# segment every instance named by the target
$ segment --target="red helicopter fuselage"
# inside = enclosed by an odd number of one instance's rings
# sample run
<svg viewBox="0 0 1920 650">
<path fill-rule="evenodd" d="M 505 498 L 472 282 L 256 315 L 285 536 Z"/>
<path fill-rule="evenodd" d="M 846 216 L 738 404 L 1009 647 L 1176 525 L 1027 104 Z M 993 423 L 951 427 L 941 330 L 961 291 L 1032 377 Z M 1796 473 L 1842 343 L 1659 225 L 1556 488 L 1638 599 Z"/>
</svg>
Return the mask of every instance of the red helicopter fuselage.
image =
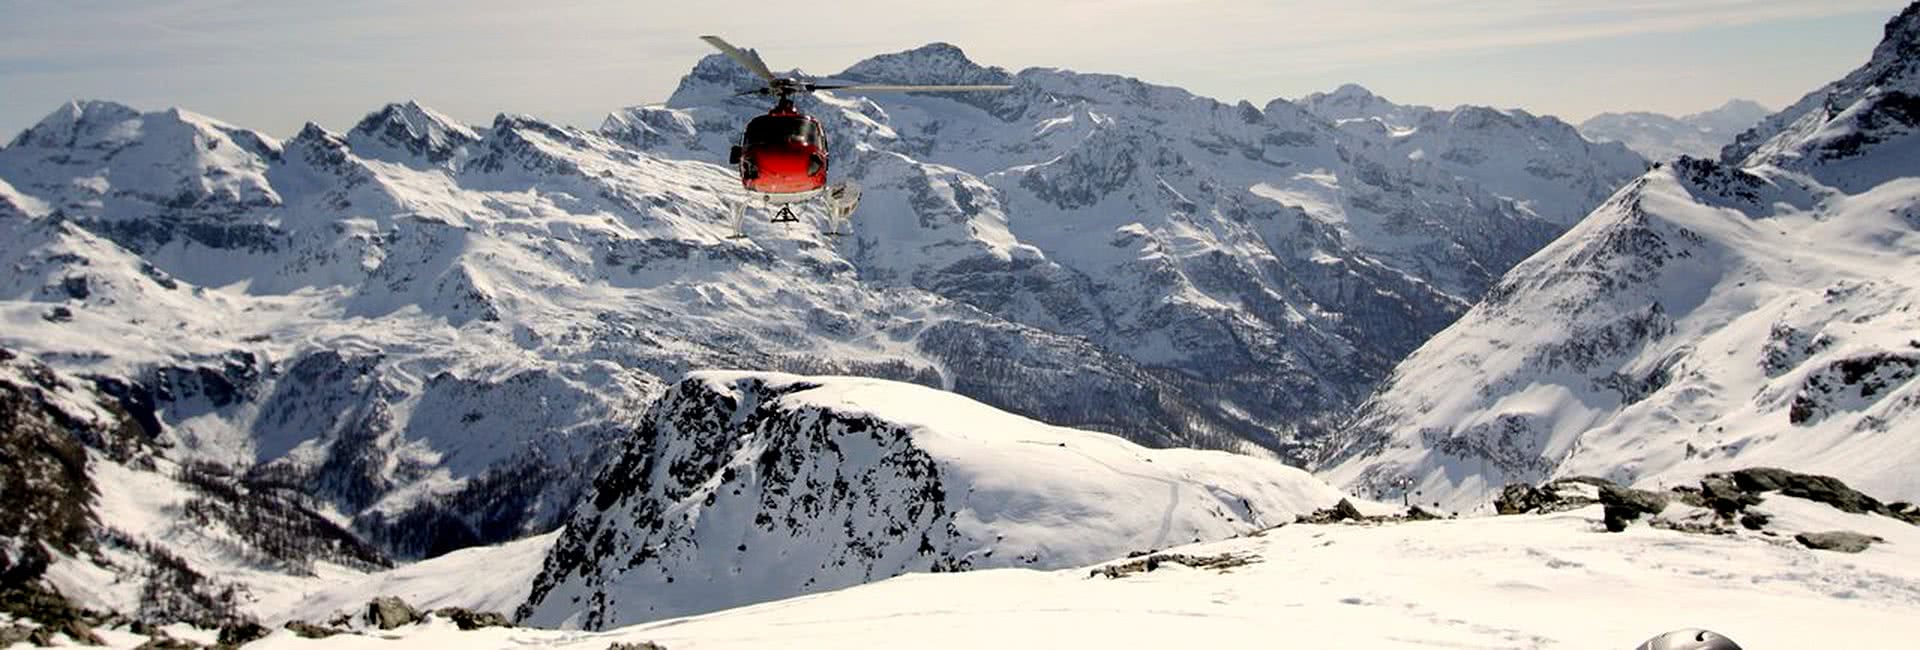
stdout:
<svg viewBox="0 0 1920 650">
<path fill-rule="evenodd" d="M 808 199 L 818 194 L 826 186 L 829 160 L 825 133 L 818 121 L 797 111 L 790 100 L 783 97 L 771 111 L 750 121 L 734 158 L 739 167 L 743 188 L 765 196 L 770 202 L 784 203 Z"/>
</svg>

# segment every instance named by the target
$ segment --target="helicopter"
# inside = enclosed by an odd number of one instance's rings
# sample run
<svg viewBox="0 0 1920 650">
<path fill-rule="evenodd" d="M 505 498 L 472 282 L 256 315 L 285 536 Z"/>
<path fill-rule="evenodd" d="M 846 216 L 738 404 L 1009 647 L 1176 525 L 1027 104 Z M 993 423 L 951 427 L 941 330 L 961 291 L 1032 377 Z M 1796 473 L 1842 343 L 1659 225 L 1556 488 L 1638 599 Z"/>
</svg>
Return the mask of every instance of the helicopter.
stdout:
<svg viewBox="0 0 1920 650">
<path fill-rule="evenodd" d="M 776 104 L 766 113 L 749 121 L 738 144 L 731 146 L 728 163 L 738 168 L 742 187 L 764 207 L 777 207 L 770 223 L 793 223 L 799 220 L 793 211 L 793 205 L 825 197 L 834 229 L 823 234 L 834 236 L 849 234 L 839 225 L 846 222 L 857 206 L 861 191 L 857 183 L 846 181 L 828 186 L 829 156 L 826 133 L 818 120 L 799 111 L 792 100 L 795 94 L 827 90 L 844 90 L 862 92 L 966 92 L 1010 90 L 1011 85 L 909 85 L 861 83 L 825 84 L 774 75 L 755 52 L 738 49 L 719 36 L 705 35 L 700 38 L 763 80 L 766 86 L 742 92 L 736 96 L 755 95 L 776 97 Z M 734 238 L 744 238 L 744 217 L 748 202 L 732 202 Z"/>
</svg>

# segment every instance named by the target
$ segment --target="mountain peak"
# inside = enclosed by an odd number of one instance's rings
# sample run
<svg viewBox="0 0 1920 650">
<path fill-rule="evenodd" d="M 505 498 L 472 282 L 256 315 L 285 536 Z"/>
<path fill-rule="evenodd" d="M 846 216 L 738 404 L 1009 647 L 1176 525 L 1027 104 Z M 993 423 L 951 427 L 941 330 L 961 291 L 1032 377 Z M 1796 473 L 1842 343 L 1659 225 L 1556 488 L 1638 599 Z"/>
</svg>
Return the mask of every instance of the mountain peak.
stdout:
<svg viewBox="0 0 1920 650">
<path fill-rule="evenodd" d="M 1920 1 L 1911 4 L 1886 24 L 1881 44 L 1875 50 L 1875 58 L 1887 57 L 1904 58 L 1911 64 L 1916 57 L 1920 57 Z"/>
<path fill-rule="evenodd" d="M 370 113 L 352 129 L 349 139 L 357 148 L 379 149 L 390 148 L 425 157 L 431 162 L 440 163 L 451 158 L 455 149 L 479 140 L 474 130 L 439 112 L 424 106 L 413 99 L 403 102 L 389 103 L 379 110 Z"/>
<path fill-rule="evenodd" d="M 1373 119 L 1396 128 L 1404 128 L 1412 126 L 1434 112 L 1430 107 L 1397 104 L 1356 83 L 1346 83 L 1329 92 L 1315 92 L 1298 100 L 1297 105 L 1313 114 L 1336 123 Z"/>
<path fill-rule="evenodd" d="M 82 100 L 76 99 L 61 105 L 33 126 L 19 134 L 8 147 L 28 145 L 55 147 L 69 146 L 78 134 L 102 124 L 113 124 L 140 117 L 139 111 L 127 105 L 105 100 Z"/>
<path fill-rule="evenodd" d="M 1861 148 L 1909 132 L 1911 105 L 1920 94 L 1920 3 L 1913 3 L 1886 24 L 1883 40 L 1875 47 L 1870 60 L 1846 76 L 1815 91 L 1741 135 L 1721 152 L 1722 163 L 1747 166 L 1807 159 L 1813 148 L 1827 150 L 1812 159 L 1854 158 L 1865 151 Z"/>
<path fill-rule="evenodd" d="M 438 133 L 470 139 L 478 139 L 473 130 L 450 117 L 410 99 L 404 102 L 389 103 L 380 109 L 367 115 L 353 130 L 371 132 L 397 125 L 403 128 L 412 136 L 423 137 Z"/>
<path fill-rule="evenodd" d="M 1358 83 L 1345 83 L 1329 92 L 1314 92 L 1300 99 L 1300 103 L 1318 107 L 1327 107 L 1346 106 L 1357 107 L 1378 105 L 1388 107 L 1397 106 Z"/>
<path fill-rule="evenodd" d="M 1332 92 L 1326 95 L 1330 97 L 1346 97 L 1369 98 L 1377 98 L 1378 96 L 1367 88 L 1356 83 L 1349 82 L 1341 85 Z"/>
<path fill-rule="evenodd" d="M 850 80 L 910 84 L 991 84 L 1010 83 L 1012 78 L 1004 69 L 982 66 L 970 59 L 959 47 L 943 42 L 935 42 L 913 49 L 871 57 L 855 64 L 836 76 Z"/>
</svg>

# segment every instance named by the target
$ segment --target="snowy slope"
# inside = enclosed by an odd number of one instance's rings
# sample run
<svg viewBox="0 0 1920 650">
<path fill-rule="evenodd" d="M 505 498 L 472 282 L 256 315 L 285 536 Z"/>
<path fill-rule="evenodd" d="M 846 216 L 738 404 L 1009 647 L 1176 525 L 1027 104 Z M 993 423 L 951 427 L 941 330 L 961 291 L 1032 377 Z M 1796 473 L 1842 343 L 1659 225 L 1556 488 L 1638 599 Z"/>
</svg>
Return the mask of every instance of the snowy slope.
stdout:
<svg viewBox="0 0 1920 650">
<path fill-rule="evenodd" d="M 1668 160 L 1684 155 L 1699 158 L 1717 157 L 1722 148 L 1732 143 L 1736 136 L 1754 126 L 1772 113 L 1764 107 L 1749 100 L 1734 99 L 1717 108 L 1677 117 L 1649 112 L 1603 113 L 1590 118 L 1579 125 L 1580 133 L 1598 142 L 1620 142 L 1649 159 Z"/>
<path fill-rule="evenodd" d="M 391 648 L 395 636 L 411 648 L 537 647 L 603 649 L 614 643 L 654 642 L 676 650 L 747 648 L 858 648 L 908 645 L 919 648 L 1265 647 L 1279 640 L 1310 647 L 1389 648 L 1630 648 L 1659 632 L 1690 627 L 1712 628 L 1751 648 L 1888 647 L 1920 633 L 1919 529 L 1869 516 L 1817 513 L 1780 503 L 1781 519 L 1814 519 L 1869 531 L 1889 539 L 1856 556 L 1812 550 L 1761 535 L 1696 535 L 1636 526 L 1621 534 L 1599 534 L 1599 508 L 1553 514 L 1412 523 L 1387 526 L 1292 525 L 1257 536 L 1175 549 L 1189 555 L 1231 554 L 1252 563 L 1221 571 L 1163 563 L 1158 570 L 1114 579 L 1089 575 L 1087 568 L 1041 571 L 1014 568 L 954 574 L 913 574 L 855 588 L 598 633 L 497 628 L 462 633 L 445 621 L 374 635 L 305 640 L 281 630 L 254 648 Z"/>
<path fill-rule="evenodd" d="M 1920 5 L 1893 20 L 1871 63 L 1773 118 L 1727 150 L 1745 169 L 1683 157 L 1629 184 L 1566 235 L 1510 272 L 1483 302 L 1408 358 L 1325 451 L 1322 476 L 1349 488 L 1388 496 L 1407 488 L 1454 508 L 1474 508 L 1505 483 L 1588 473 L 1651 486 L 1737 465 L 1769 464 L 1836 476 L 1896 499 L 1920 498 L 1914 467 L 1920 452 L 1903 434 L 1919 429 L 1920 314 L 1911 310 L 1920 293 L 1920 166 L 1911 101 L 1920 44 Z"/>
<path fill-rule="evenodd" d="M 1221 452 L 1147 449 L 1110 435 L 1049 426 L 934 389 L 872 379 L 703 371 L 677 384 L 653 408 L 623 452 L 604 469 L 558 541 L 518 618 L 535 626 L 600 629 L 833 590 L 909 572 L 1078 566 L 1139 551 L 1247 533 L 1335 503 L 1342 495 L 1300 470 L 1269 461 Z"/>
<path fill-rule="evenodd" d="M 399 597 L 410 605 L 423 610 L 459 607 L 481 612 L 510 612 L 524 602 L 544 559 L 560 532 L 556 531 L 497 545 L 464 549 L 381 572 L 365 574 L 349 574 L 303 583 L 304 594 L 297 603 L 264 613 L 268 623 L 280 623 L 289 620 L 320 622 L 334 620 L 338 614 L 359 615 L 372 599 L 388 596 Z"/>
</svg>

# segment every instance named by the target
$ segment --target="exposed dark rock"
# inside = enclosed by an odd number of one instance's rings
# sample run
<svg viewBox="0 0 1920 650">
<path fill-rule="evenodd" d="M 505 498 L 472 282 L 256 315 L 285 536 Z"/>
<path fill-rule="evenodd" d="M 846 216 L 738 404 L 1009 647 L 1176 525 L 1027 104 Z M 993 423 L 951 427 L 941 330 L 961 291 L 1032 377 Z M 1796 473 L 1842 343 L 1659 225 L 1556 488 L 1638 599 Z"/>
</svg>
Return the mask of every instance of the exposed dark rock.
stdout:
<svg viewBox="0 0 1920 650">
<path fill-rule="evenodd" d="M 1638 519 L 1642 514 L 1654 515 L 1665 509 L 1669 501 L 1668 497 L 1659 493 L 1643 490 L 1610 486 L 1601 486 L 1600 491 L 1600 500 L 1604 506 L 1604 523 L 1609 532 L 1619 532 L 1624 530 L 1630 522 Z"/>
<path fill-rule="evenodd" d="M 1342 498 L 1335 506 L 1318 510 L 1308 515 L 1297 515 L 1296 523 L 1324 524 L 1345 521 L 1362 521 L 1367 518 L 1347 499 Z"/>
<path fill-rule="evenodd" d="M 374 599 L 368 603 L 365 615 L 365 622 L 382 630 L 388 630 L 420 621 L 420 616 L 414 608 L 398 597 L 387 596 Z"/>
<path fill-rule="evenodd" d="M 505 616 L 497 612 L 483 611 L 475 611 L 458 607 L 447 607 L 433 611 L 435 615 L 452 620 L 462 630 L 471 630 L 489 627 L 510 627 L 511 623 Z"/>
<path fill-rule="evenodd" d="M 16 644 L 27 641 L 34 627 L 27 625 L 0 625 L 0 646 L 9 648 Z"/>
<path fill-rule="evenodd" d="M 1411 505 L 1403 518 L 1410 521 L 1421 521 L 1441 519 L 1441 516 L 1423 509 L 1417 505 Z"/>
<path fill-rule="evenodd" d="M 1830 531 L 1824 532 L 1799 533 L 1795 537 L 1796 541 L 1809 548 L 1849 553 L 1858 553 L 1867 549 L 1873 543 L 1886 541 L 1881 538 L 1848 531 Z"/>
<path fill-rule="evenodd" d="M 283 627 L 303 638 L 315 639 L 326 638 L 343 632 L 343 630 L 331 627 L 314 624 L 296 620 L 287 622 Z"/>
<path fill-rule="evenodd" d="M 664 646 L 650 641 L 634 643 L 614 642 L 608 646 L 608 650 L 667 650 Z"/>
<path fill-rule="evenodd" d="M 1590 488 L 1604 488 L 1614 486 L 1612 482 L 1593 477 L 1570 477 L 1551 481 L 1537 487 L 1521 483 L 1507 485 L 1495 502 L 1496 512 L 1500 514 L 1549 513 L 1575 509 L 1596 503 L 1597 499 L 1587 496 Z"/>
<path fill-rule="evenodd" d="M 1760 504 L 1761 498 L 1757 495 L 1741 490 L 1732 478 L 1719 474 L 1713 474 L 1705 477 L 1700 481 L 1701 495 L 1707 505 L 1723 517 L 1730 517 L 1750 506 Z"/>
<path fill-rule="evenodd" d="M 1514 483 L 1506 485 L 1494 503 L 1497 513 L 1501 515 L 1509 515 L 1525 513 L 1536 509 L 1539 500 L 1538 491 L 1535 487 L 1524 483 Z"/>
<path fill-rule="evenodd" d="M 1652 527 L 1692 533 L 1725 535 L 1737 533 L 1741 528 L 1767 535 L 1779 534 L 1767 528 L 1773 516 L 1750 508 L 1763 502 L 1765 493 L 1778 493 L 1821 503 L 1842 511 L 1857 514 L 1874 513 L 1920 526 L 1920 511 L 1904 501 L 1885 505 L 1831 477 L 1803 474 L 1781 469 L 1761 467 L 1705 475 L 1697 485 L 1679 485 L 1664 491 L 1650 491 L 1621 487 L 1603 479 L 1587 477 L 1555 480 L 1537 488 L 1523 484 L 1508 484 L 1494 503 L 1499 514 L 1545 511 L 1568 504 L 1584 505 L 1588 500 L 1567 493 L 1573 484 L 1598 486 L 1599 502 L 1604 505 L 1604 523 L 1608 531 L 1619 532 L 1644 515 L 1653 515 Z M 1658 516 L 1674 501 L 1696 508 L 1709 508 L 1718 516 L 1704 518 L 1697 513 L 1683 513 L 1678 518 Z"/>
<path fill-rule="evenodd" d="M 150 631 L 149 639 L 134 649 L 137 650 L 198 650 L 205 647 L 197 643 L 187 640 L 172 637 L 156 628 Z"/>
<path fill-rule="evenodd" d="M 1210 569 L 1224 573 L 1233 568 L 1248 565 L 1259 561 L 1258 556 L 1226 553 L 1215 555 L 1192 555 L 1173 553 L 1160 554 L 1156 553 L 1118 563 L 1095 568 L 1089 571 L 1088 577 L 1102 576 L 1111 579 L 1121 578 L 1138 573 L 1155 571 L 1163 564 L 1171 563 L 1199 569 Z"/>
<path fill-rule="evenodd" d="M 1683 485 L 1670 488 L 1671 495 L 1674 499 L 1688 506 L 1703 508 L 1708 507 L 1708 502 L 1699 486 Z"/>
<path fill-rule="evenodd" d="M 237 647 L 264 638 L 272 631 L 256 622 L 250 621 L 230 624 L 220 627 L 217 643 L 222 648 Z"/>
<path fill-rule="evenodd" d="M 1790 405 L 1789 420 L 1792 424 L 1813 424 L 1844 408 L 1839 405 L 1852 401 L 1870 403 L 1913 378 L 1920 370 L 1920 356 L 1894 353 L 1878 353 L 1838 360 L 1810 374 Z"/>
<path fill-rule="evenodd" d="M 1857 514 L 1873 512 L 1901 519 L 1899 514 L 1878 501 L 1847 486 L 1844 482 L 1832 477 L 1796 473 L 1778 468 L 1750 468 L 1733 472 L 1732 477 L 1736 485 L 1749 492 L 1778 491 L 1782 494 L 1823 503 L 1845 512 Z"/>
</svg>

